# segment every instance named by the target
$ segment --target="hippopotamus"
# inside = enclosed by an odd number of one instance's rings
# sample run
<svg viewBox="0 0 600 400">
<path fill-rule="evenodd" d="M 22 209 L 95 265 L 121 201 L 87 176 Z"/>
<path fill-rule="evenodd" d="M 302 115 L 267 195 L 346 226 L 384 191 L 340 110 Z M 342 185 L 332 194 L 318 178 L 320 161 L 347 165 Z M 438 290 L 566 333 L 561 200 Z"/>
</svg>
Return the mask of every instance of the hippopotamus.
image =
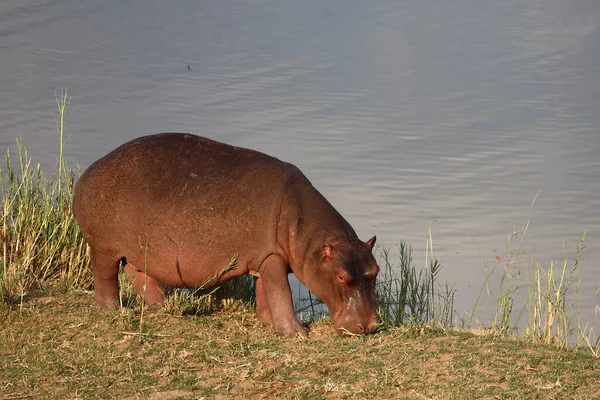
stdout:
<svg viewBox="0 0 600 400">
<path fill-rule="evenodd" d="M 243 274 L 255 276 L 256 312 L 261 322 L 283 335 L 306 335 L 306 329 L 296 320 L 288 278 L 290 272 L 328 307 L 333 325 L 340 335 L 373 333 L 378 325 L 375 284 L 379 268 L 372 251 L 376 240 L 375 236 L 365 242 L 361 241 L 351 226 L 295 166 L 257 151 L 233 146 L 190 134 L 178 133 L 161 133 L 137 138 L 124 144 L 92 164 L 80 177 L 75 186 L 73 204 L 74 216 L 90 249 L 96 304 L 103 308 L 119 308 L 118 274 L 120 265 L 148 305 L 162 307 L 166 288 L 196 288 L 207 284 L 218 285 Z M 223 270 L 235 253 L 237 257 L 234 267 Z"/>
</svg>

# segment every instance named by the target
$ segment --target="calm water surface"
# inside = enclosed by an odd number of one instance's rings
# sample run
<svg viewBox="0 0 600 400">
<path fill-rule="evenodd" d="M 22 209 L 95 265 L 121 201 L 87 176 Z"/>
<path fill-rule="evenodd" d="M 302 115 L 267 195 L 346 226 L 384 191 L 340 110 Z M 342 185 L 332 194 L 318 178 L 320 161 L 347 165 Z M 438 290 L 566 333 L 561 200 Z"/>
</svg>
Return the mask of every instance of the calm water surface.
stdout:
<svg viewBox="0 0 600 400">
<path fill-rule="evenodd" d="M 68 87 L 71 103 L 68 116 L 66 157 L 70 164 L 85 167 L 120 144 L 135 137 L 163 131 L 188 131 L 240 146 L 252 147 L 296 164 L 349 221 L 363 240 L 376 233 L 380 244 L 394 249 L 402 239 L 413 246 L 416 264 L 423 265 L 429 229 L 446 279 L 457 291 L 456 306 L 461 318 L 470 310 L 485 278 L 484 261 L 490 268 L 505 252 L 509 235 L 532 219 L 522 248 L 545 268 L 565 255 L 572 259 L 582 230 L 596 231 L 600 208 L 600 2 L 592 0 L 492 1 L 469 0 L 393 1 L 195 1 L 3 0 L 0 4 L 0 148 L 11 147 L 19 134 L 31 154 L 51 174 L 55 163 L 56 149 L 54 92 Z M 598 252 L 593 245 L 582 274 L 582 313 L 598 331 L 600 327 Z M 489 317 L 489 309 L 477 314 L 484 323 Z"/>
</svg>

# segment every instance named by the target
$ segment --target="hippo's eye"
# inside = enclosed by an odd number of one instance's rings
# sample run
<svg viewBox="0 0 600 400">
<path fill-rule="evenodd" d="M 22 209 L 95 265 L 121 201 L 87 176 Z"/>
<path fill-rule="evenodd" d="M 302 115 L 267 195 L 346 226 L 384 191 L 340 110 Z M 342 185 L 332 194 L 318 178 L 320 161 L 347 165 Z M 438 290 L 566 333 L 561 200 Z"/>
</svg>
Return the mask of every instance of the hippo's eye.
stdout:
<svg viewBox="0 0 600 400">
<path fill-rule="evenodd" d="M 352 279 L 350 276 L 350 275 L 343 271 L 339 271 L 341 272 L 336 273 L 336 277 L 339 283 L 346 285 L 350 285 L 352 281 Z"/>
</svg>

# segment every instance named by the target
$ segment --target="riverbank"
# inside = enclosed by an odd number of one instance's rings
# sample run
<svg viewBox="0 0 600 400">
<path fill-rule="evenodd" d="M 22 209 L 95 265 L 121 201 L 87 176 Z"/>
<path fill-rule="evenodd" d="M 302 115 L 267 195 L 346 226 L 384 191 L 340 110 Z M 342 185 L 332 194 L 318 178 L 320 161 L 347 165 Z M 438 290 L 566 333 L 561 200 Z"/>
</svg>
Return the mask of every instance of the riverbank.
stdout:
<svg viewBox="0 0 600 400">
<path fill-rule="evenodd" d="M 450 328 L 440 329 L 412 326 L 388 329 L 367 337 L 342 338 L 335 335 L 327 319 L 311 323 L 308 339 L 278 337 L 261 325 L 252 311 L 241 302 L 230 302 L 218 311 L 191 317 L 175 316 L 164 311 L 145 311 L 138 307 L 109 312 L 96 309 L 92 292 L 55 290 L 33 297 L 1 317 L 5 320 L 0 327 L 0 399 L 91 399 L 110 398 L 133 399 L 264 398 L 327 399 L 365 398 L 393 399 L 457 398 L 524 398 L 598 398 L 600 394 L 600 363 L 588 350 L 560 350 L 554 347 L 511 338 L 488 331 L 474 331 Z"/>
<path fill-rule="evenodd" d="M 506 252 L 494 265 L 484 265 L 487 273 L 468 321 L 454 315 L 454 288 L 438 280 L 441 265 L 435 256 L 430 233 L 427 262 L 421 269 L 412 262 L 410 245 L 401 242 L 399 263 L 392 263 L 385 249 L 377 257 L 382 269 L 377 279 L 376 293 L 382 324 L 380 332 L 370 337 L 337 338 L 326 319 L 311 322 L 309 339 L 282 339 L 260 325 L 253 312 L 253 278 L 236 279 L 215 293 L 170 292 L 163 311 L 147 311 L 123 276 L 120 281 L 122 310 L 108 313 L 94 307 L 89 252 L 72 214 L 72 190 L 77 174 L 63 162 L 64 126 L 69 96 L 65 93 L 58 98 L 58 167 L 55 175 L 48 180 L 19 142 L 16 158 L 7 154 L 6 169 L 1 171 L 2 195 L 0 282 L 0 400 L 28 398 L 229 398 L 233 397 L 336 398 L 599 398 L 598 367 L 599 341 L 593 327 L 579 319 L 581 271 L 594 240 L 584 232 L 573 256 L 545 267 L 521 250 L 520 242 L 527 232 L 527 225 L 511 234 Z M 499 293 L 486 301 L 494 311 L 494 319 L 481 330 L 470 330 L 480 325 L 473 317 L 490 287 L 498 287 Z M 297 312 L 317 315 L 318 298 L 294 299 Z M 526 305 L 516 304 L 515 293 L 522 290 L 528 294 Z"/>
</svg>

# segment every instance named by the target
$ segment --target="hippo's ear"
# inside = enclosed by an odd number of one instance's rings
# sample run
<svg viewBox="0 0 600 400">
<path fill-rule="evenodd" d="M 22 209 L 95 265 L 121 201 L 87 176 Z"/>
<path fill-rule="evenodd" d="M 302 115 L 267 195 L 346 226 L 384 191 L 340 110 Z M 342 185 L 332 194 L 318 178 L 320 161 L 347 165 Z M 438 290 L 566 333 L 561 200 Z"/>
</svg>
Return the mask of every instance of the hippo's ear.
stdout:
<svg viewBox="0 0 600 400">
<path fill-rule="evenodd" d="M 321 256 L 324 261 L 329 261 L 333 259 L 334 251 L 334 249 L 332 245 L 328 244 L 323 244 L 321 247 Z"/>
<path fill-rule="evenodd" d="M 376 240 L 376 236 L 373 236 L 373 237 L 366 242 L 366 243 L 369 247 L 372 250 L 375 244 Z"/>
</svg>

